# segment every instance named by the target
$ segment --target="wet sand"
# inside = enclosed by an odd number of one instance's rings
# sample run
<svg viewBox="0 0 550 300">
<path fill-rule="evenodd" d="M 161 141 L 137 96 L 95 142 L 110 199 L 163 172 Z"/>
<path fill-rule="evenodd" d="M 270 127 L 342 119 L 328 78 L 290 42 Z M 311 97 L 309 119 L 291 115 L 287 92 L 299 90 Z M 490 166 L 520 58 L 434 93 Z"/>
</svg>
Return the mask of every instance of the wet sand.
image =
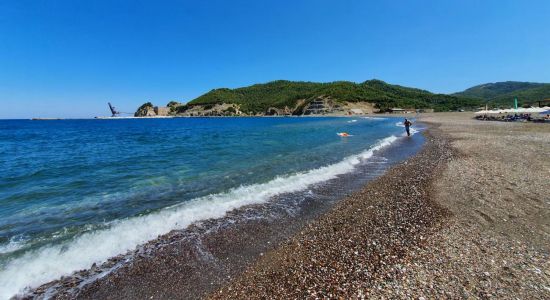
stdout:
<svg viewBox="0 0 550 300">
<path fill-rule="evenodd" d="M 429 141 L 423 151 L 340 203 L 332 210 L 314 222 L 283 246 L 267 254 L 241 276 L 209 297 L 216 299 L 247 299 L 270 298 L 285 299 L 308 298 L 338 298 L 467 299 L 471 298 L 536 299 L 550 299 L 550 197 L 548 191 L 550 176 L 550 126 L 543 124 L 484 122 L 471 119 L 471 113 L 422 115 L 421 120 L 430 124 Z"/>
</svg>

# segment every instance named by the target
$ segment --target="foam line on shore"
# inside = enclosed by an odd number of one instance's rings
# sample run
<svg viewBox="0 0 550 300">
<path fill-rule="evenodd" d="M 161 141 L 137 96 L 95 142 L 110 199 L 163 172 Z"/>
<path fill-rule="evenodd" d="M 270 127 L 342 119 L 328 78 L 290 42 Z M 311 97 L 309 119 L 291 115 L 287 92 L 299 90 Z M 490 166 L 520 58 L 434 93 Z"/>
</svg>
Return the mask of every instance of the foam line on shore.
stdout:
<svg viewBox="0 0 550 300">
<path fill-rule="evenodd" d="M 363 119 L 372 120 L 385 120 L 388 118 L 380 117 L 362 117 Z"/>
<path fill-rule="evenodd" d="M 337 163 L 311 170 L 290 175 L 277 177 L 269 182 L 234 188 L 226 193 L 210 195 L 167 208 L 152 214 L 109 222 L 109 228 L 83 234 L 62 245 L 48 246 L 27 253 L 7 263 L 0 272 L 0 299 L 6 299 L 24 291 L 28 287 L 36 287 L 44 283 L 72 273 L 77 270 L 87 269 L 94 263 L 100 263 L 112 257 L 133 250 L 137 246 L 175 229 L 182 229 L 197 221 L 212 218 L 221 218 L 229 211 L 247 205 L 264 203 L 277 194 L 296 192 L 302 190 L 312 185 L 336 178 L 337 176 L 351 172 L 363 161 L 373 156 L 374 152 L 390 145 L 399 138 L 393 135 L 380 140 L 368 149 L 356 155 L 349 156 Z"/>
</svg>

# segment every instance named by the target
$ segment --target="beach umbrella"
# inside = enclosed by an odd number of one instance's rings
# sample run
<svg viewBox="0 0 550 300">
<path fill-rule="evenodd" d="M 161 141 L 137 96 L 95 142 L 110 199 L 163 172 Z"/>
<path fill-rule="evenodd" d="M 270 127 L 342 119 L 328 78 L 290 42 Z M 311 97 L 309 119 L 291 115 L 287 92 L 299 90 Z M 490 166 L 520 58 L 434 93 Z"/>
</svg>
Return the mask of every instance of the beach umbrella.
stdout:
<svg viewBox="0 0 550 300">
<path fill-rule="evenodd" d="M 480 111 L 475 113 L 476 114 L 492 114 L 499 113 L 499 110 L 484 110 Z"/>
<path fill-rule="evenodd" d="M 494 114 L 497 114 L 501 111 L 497 110 L 484 110 L 480 111 L 474 113 L 478 115 Z"/>
<path fill-rule="evenodd" d="M 525 109 L 525 113 L 540 113 L 546 111 L 547 109 L 540 107 L 530 107 Z"/>
<path fill-rule="evenodd" d="M 550 114 L 550 107 L 547 106 L 540 108 L 543 109 L 541 112 L 538 113 L 542 115 L 546 115 Z"/>
</svg>

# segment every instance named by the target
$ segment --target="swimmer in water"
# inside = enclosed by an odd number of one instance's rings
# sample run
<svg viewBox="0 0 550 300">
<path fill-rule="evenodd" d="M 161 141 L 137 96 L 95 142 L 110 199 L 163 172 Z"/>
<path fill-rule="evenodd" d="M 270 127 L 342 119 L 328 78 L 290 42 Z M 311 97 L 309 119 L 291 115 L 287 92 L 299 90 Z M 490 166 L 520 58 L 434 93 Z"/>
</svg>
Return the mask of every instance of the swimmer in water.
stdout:
<svg viewBox="0 0 550 300">
<path fill-rule="evenodd" d="M 411 120 L 410 122 L 406 117 L 405 120 L 403 124 L 404 124 L 406 130 L 407 136 L 410 136 L 410 127 L 412 124 Z"/>
</svg>

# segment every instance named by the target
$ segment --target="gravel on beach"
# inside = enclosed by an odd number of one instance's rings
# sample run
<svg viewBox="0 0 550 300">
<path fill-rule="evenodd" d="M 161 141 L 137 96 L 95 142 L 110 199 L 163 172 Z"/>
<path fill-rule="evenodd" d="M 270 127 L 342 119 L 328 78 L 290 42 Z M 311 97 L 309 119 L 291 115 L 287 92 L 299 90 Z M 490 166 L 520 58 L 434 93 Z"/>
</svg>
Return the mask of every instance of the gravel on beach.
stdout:
<svg viewBox="0 0 550 300">
<path fill-rule="evenodd" d="M 181 231 L 174 231 L 138 248 L 120 268 L 84 286 L 75 292 L 72 288 L 80 284 L 71 276 L 36 289 L 35 297 L 43 297 L 52 285 L 65 286 L 54 297 L 60 299 L 196 299 L 205 297 L 215 299 L 303 299 L 332 298 L 351 299 L 550 299 L 550 158 L 550 127 L 546 124 L 487 122 L 474 120 L 470 113 L 438 113 L 421 115 L 420 120 L 428 125 L 425 144 L 418 154 L 393 167 L 384 174 L 335 204 L 320 210 L 319 202 L 311 202 L 299 210 L 303 215 L 288 215 L 287 208 L 275 201 L 267 206 L 247 207 L 233 211 L 221 220 L 208 220 Z M 272 219 L 256 218 L 259 209 L 277 215 Z M 109 267 L 127 257 L 116 257 Z M 84 272 L 99 272 L 96 267 Z"/>
<path fill-rule="evenodd" d="M 116 256 L 101 264 L 95 264 L 89 269 L 80 270 L 72 274 L 44 284 L 31 290 L 25 295 L 29 298 L 82 299 L 199 299 L 226 284 L 239 275 L 251 264 L 260 257 L 299 232 L 308 223 L 331 209 L 334 204 L 354 191 L 362 189 L 368 180 L 373 180 L 404 159 L 421 150 L 425 139 L 418 134 L 414 139 L 401 139 L 382 151 L 378 151 L 353 172 L 342 174 L 336 178 L 314 185 L 297 192 L 279 194 L 263 204 L 249 205 L 231 211 L 221 218 L 200 221 L 185 229 L 172 231 L 130 251 Z"/>
<path fill-rule="evenodd" d="M 550 299 L 550 201 L 548 190 L 550 179 L 550 128 L 544 124 L 530 124 L 473 121 L 470 114 L 434 114 L 421 118 L 431 124 L 426 145 L 422 152 L 370 183 L 361 191 L 343 200 L 331 211 L 312 223 L 281 247 L 266 254 L 242 275 L 210 296 L 214 299 L 241 299 L 276 298 L 281 299 L 324 298 L 425 299 L 429 298 L 474 299 L 502 298 L 507 299 Z"/>
<path fill-rule="evenodd" d="M 430 199 L 431 183 L 440 168 L 445 167 L 452 154 L 446 140 L 429 137 L 425 147 L 419 154 L 388 171 L 385 175 L 370 183 L 361 191 L 341 201 L 331 211 L 315 221 L 310 223 L 299 234 L 275 251 L 269 253 L 240 277 L 211 296 L 216 299 L 237 298 L 243 299 L 260 298 L 331 298 L 368 297 L 407 274 L 406 265 L 409 261 L 410 252 L 419 251 L 433 231 L 440 227 L 447 214 L 445 210 Z"/>
</svg>

